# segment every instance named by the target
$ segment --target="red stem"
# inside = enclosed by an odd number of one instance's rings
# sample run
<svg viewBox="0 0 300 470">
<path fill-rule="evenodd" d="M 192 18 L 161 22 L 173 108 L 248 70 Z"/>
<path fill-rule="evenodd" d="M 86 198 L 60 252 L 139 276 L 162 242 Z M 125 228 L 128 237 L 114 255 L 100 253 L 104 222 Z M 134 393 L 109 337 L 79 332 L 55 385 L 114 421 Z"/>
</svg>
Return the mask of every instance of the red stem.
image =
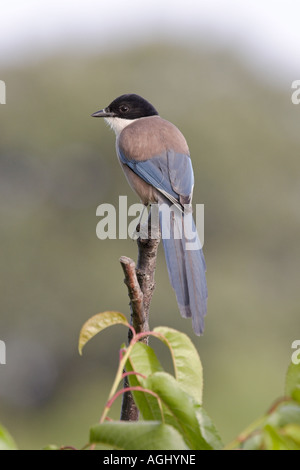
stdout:
<svg viewBox="0 0 300 470">
<path fill-rule="evenodd" d="M 148 389 L 146 389 L 140 386 L 135 386 L 131 387 L 127 387 L 120 390 L 116 392 L 114 396 L 107 402 L 106 407 L 106 408 L 110 408 L 117 397 L 126 392 L 131 391 L 139 391 L 148 393 L 152 395 L 159 400 L 159 396 L 155 393 L 152 391 Z"/>
</svg>

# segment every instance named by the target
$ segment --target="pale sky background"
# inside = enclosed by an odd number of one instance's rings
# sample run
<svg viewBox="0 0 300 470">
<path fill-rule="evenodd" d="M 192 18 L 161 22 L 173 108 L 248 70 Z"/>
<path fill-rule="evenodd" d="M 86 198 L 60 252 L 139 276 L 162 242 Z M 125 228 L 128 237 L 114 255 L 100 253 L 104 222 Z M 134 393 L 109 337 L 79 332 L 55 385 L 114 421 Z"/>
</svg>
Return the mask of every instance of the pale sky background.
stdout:
<svg viewBox="0 0 300 470">
<path fill-rule="evenodd" d="M 159 38 L 168 38 L 173 42 L 185 40 L 230 48 L 243 57 L 246 63 L 255 64 L 260 72 L 266 73 L 268 77 L 282 83 L 300 78 L 300 0 L 151 0 L 151 2 L 140 0 L 0 0 L 0 67 L 21 61 L 36 60 L 50 52 L 67 47 L 75 52 L 79 49 L 95 51 L 103 51 L 132 44 L 136 44 Z"/>
</svg>

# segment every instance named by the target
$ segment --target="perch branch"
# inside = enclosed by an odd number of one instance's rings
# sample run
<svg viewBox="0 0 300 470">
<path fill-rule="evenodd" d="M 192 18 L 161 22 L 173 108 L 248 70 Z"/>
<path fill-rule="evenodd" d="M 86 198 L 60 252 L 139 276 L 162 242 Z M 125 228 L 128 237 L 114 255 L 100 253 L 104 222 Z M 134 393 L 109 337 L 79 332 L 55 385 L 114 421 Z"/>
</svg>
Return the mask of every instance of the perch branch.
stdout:
<svg viewBox="0 0 300 470">
<path fill-rule="evenodd" d="M 144 297 L 137 278 L 136 269 L 134 261 L 127 257 L 123 256 L 119 259 L 125 276 L 124 282 L 128 289 L 128 294 L 130 299 L 131 315 L 131 324 L 134 328 L 136 332 L 141 332 L 148 331 L 148 323 L 145 317 L 143 297 Z M 131 329 L 128 333 L 128 339 L 130 343 L 132 335 Z"/>
<path fill-rule="evenodd" d="M 154 276 L 155 272 L 158 247 L 160 240 L 158 227 L 154 227 L 154 233 L 151 232 L 151 217 L 149 216 L 147 224 L 147 229 L 148 238 L 143 238 L 139 237 L 137 240 L 138 250 L 138 256 L 137 267 L 132 259 L 122 256 L 120 261 L 125 277 L 124 281 L 128 289 L 128 294 L 130 299 L 131 317 L 131 324 L 137 333 L 149 331 L 149 317 L 150 305 L 155 286 Z M 134 402 L 131 392 L 129 391 L 123 394 L 121 414 L 121 420 L 132 421 L 137 421 L 139 416 L 138 410 Z M 129 387 L 128 377 L 124 377 L 124 388 Z M 148 337 L 146 336 L 141 340 L 148 345 Z M 129 343 L 132 337 L 132 333 L 129 329 L 128 336 Z"/>
</svg>

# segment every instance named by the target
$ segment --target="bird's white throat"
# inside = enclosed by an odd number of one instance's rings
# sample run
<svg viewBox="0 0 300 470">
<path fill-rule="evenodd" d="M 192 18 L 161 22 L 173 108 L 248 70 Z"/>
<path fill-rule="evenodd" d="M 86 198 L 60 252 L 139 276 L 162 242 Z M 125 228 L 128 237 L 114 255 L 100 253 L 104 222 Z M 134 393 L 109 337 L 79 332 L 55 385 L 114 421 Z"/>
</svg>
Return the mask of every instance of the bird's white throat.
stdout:
<svg viewBox="0 0 300 470">
<path fill-rule="evenodd" d="M 135 121 L 135 119 L 129 120 L 131 119 L 124 119 L 116 117 L 106 117 L 105 120 L 108 124 L 114 131 L 117 137 L 118 137 L 124 128 L 131 124 Z"/>
</svg>

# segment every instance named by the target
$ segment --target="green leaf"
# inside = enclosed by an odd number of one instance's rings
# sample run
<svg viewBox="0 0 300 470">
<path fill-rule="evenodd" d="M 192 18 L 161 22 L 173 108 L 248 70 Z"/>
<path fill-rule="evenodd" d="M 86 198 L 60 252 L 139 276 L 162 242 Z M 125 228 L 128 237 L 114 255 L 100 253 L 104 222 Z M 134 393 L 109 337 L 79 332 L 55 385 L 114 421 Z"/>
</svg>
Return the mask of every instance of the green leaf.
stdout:
<svg viewBox="0 0 300 470">
<path fill-rule="evenodd" d="M 7 430 L 2 426 L 0 426 L 0 450 L 17 450 L 17 447 L 14 441 L 14 440 Z"/>
<path fill-rule="evenodd" d="M 129 358 L 126 364 L 126 370 L 131 371 L 138 372 L 146 376 L 150 375 L 158 371 L 162 371 L 163 369 L 157 358 L 153 349 L 142 342 L 136 342 L 134 345 Z M 136 391 L 132 392 L 136 404 L 145 420 L 157 420 L 161 419 L 161 413 L 156 398 L 147 393 Z M 145 380 L 139 375 L 129 375 L 128 377 L 130 386 L 140 386 L 145 387 Z"/>
<path fill-rule="evenodd" d="M 196 414 L 202 435 L 208 444 L 215 450 L 219 450 L 223 448 L 223 444 L 220 437 L 218 432 L 215 426 L 206 412 L 201 405 L 195 405 Z"/>
<path fill-rule="evenodd" d="M 287 436 L 294 440 L 299 447 L 299 451 L 300 449 L 300 425 L 290 424 L 283 428 L 283 434 Z"/>
<path fill-rule="evenodd" d="M 169 347 L 174 365 L 175 376 L 182 389 L 194 398 L 195 402 L 202 405 L 203 379 L 202 365 L 197 350 L 187 335 L 171 328 L 163 327 L 158 327 L 153 330 L 154 333 L 158 333 L 161 340 Z"/>
<path fill-rule="evenodd" d="M 297 403 L 293 402 L 285 402 L 276 409 L 267 419 L 267 424 L 268 424 L 274 427 L 280 427 L 284 426 L 288 424 L 300 424 L 300 407 Z"/>
<path fill-rule="evenodd" d="M 297 364 L 291 363 L 288 369 L 286 377 L 285 392 L 286 396 L 292 397 L 292 398 L 300 403 L 300 364 Z"/>
<path fill-rule="evenodd" d="M 130 370 L 133 370 L 147 376 L 159 371 L 164 371 L 153 349 L 149 346 L 142 342 L 138 342 L 134 344 L 134 345 L 130 354 L 128 365 L 130 368 Z M 142 380 L 142 378 L 138 376 L 138 380 Z"/>
<path fill-rule="evenodd" d="M 107 311 L 95 315 L 85 322 L 80 332 L 79 339 L 79 344 L 78 346 L 80 355 L 82 354 L 82 350 L 86 343 L 98 333 L 108 327 L 118 324 L 122 324 L 128 327 L 130 326 L 125 316 L 119 312 L 111 311 Z"/>
<path fill-rule="evenodd" d="M 95 425 L 90 431 L 90 442 L 94 443 L 110 445 L 113 449 L 124 450 L 187 450 L 188 448 L 178 431 L 171 426 L 158 422 L 119 422 L 107 422 Z"/>
<path fill-rule="evenodd" d="M 278 430 L 269 425 L 266 425 L 264 429 L 266 448 L 266 450 L 298 450 L 298 446 L 297 445 L 293 440 L 288 437 L 281 435 L 278 431 Z"/>
<path fill-rule="evenodd" d="M 195 450 L 207 450 L 213 448 L 205 440 L 202 435 L 196 414 L 193 398 L 188 395 L 181 387 L 173 376 L 164 372 L 157 372 L 150 376 L 149 376 L 145 382 L 145 387 L 151 390 L 159 396 L 164 406 L 164 416 L 167 423 L 175 427 L 182 435 L 189 448 Z"/>
</svg>

